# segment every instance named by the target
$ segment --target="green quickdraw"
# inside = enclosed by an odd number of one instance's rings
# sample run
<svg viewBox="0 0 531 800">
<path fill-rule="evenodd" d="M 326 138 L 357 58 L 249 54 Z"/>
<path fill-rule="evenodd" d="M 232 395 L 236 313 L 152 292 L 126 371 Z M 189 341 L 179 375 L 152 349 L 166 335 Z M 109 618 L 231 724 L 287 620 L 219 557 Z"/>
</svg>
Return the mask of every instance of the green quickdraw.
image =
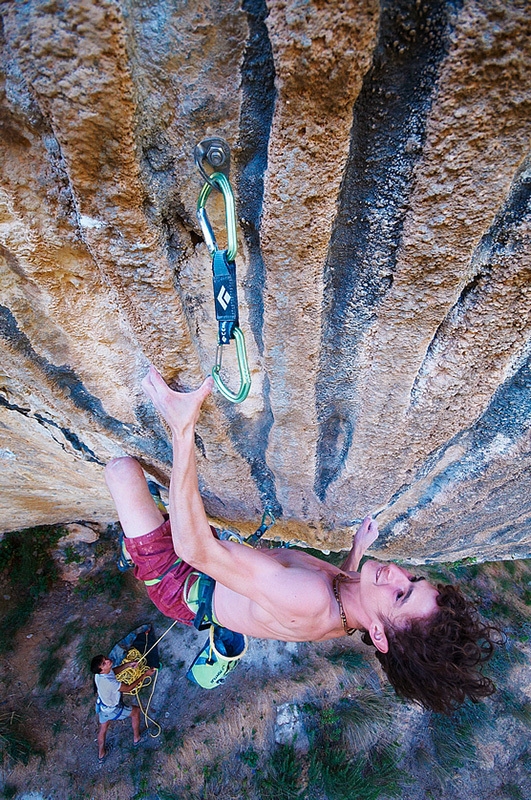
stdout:
<svg viewBox="0 0 531 800">
<path fill-rule="evenodd" d="M 264 511 L 259 528 L 249 537 L 246 539 L 246 543 L 254 546 L 261 538 L 264 534 L 276 521 L 275 517 L 269 505 L 267 505 Z"/>
<path fill-rule="evenodd" d="M 212 258 L 213 284 L 216 318 L 218 322 L 218 344 L 212 376 L 217 387 L 225 398 L 234 403 L 241 403 L 248 395 L 251 384 L 251 379 L 246 350 L 244 334 L 239 327 L 236 270 L 235 259 L 237 251 L 237 241 L 235 203 L 230 182 L 226 174 L 230 151 L 225 141 L 216 138 L 203 141 L 195 149 L 195 161 L 205 181 L 199 196 L 197 206 L 197 216 L 207 247 Z M 213 188 L 222 193 L 224 201 L 227 248 L 222 250 L 218 247 L 214 233 L 206 212 L 206 204 Z M 231 391 L 224 383 L 221 374 L 223 347 L 230 344 L 231 339 L 235 341 L 237 360 L 240 378 L 240 386 L 237 392 Z M 202 163 L 203 158 L 207 159 L 211 165 L 217 170 L 210 175 L 205 172 Z"/>
</svg>

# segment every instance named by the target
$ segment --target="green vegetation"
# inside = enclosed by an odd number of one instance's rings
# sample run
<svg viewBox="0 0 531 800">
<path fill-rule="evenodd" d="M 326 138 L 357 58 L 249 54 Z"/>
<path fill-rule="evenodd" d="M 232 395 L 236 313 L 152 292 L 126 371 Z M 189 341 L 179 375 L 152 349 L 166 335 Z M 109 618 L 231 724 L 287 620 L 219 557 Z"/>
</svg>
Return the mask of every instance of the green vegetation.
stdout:
<svg viewBox="0 0 531 800">
<path fill-rule="evenodd" d="M 308 755 L 298 753 L 293 746 L 283 745 L 275 747 L 268 761 L 256 774 L 256 783 L 260 798 L 270 799 L 277 798 L 293 799 L 325 796 L 331 800 L 348 800 L 359 797 L 375 800 L 382 795 L 399 798 L 410 780 L 398 766 L 399 751 L 395 743 L 386 741 L 391 719 L 391 710 L 386 708 L 386 699 L 365 688 L 355 699 L 343 699 L 337 704 L 320 706 L 316 703 L 304 704 L 305 726 L 311 739 Z"/>
<path fill-rule="evenodd" d="M 350 672 L 357 673 L 361 670 L 371 667 L 369 660 L 364 655 L 364 654 L 352 649 L 347 649 L 331 653 L 328 656 L 328 660 L 335 664 L 340 665 Z"/>
<path fill-rule="evenodd" d="M 114 643 L 123 637 L 124 627 L 124 621 L 121 617 L 115 619 L 104 627 L 97 627 L 85 626 L 80 629 L 81 636 L 76 648 L 75 659 L 80 670 L 84 673 L 86 677 L 92 681 L 92 675 L 90 672 L 90 662 L 95 655 L 108 652 L 109 648 L 109 643 Z"/>
<path fill-rule="evenodd" d="M 58 651 L 67 646 L 68 646 L 77 632 L 78 627 L 78 623 L 70 623 L 63 627 L 60 631 L 42 652 L 44 656 L 39 665 L 39 685 L 41 688 L 50 687 L 57 675 L 63 667 L 65 663 L 65 656 L 59 656 Z"/>
<path fill-rule="evenodd" d="M 176 794 L 172 791 L 171 791 L 159 786 L 157 789 L 157 796 L 158 800 L 181 800 L 181 795 Z"/>
<path fill-rule="evenodd" d="M 92 572 L 78 581 L 75 589 L 76 593 L 80 595 L 83 600 L 87 600 L 98 595 L 104 595 L 114 600 L 119 599 L 125 587 L 126 579 L 126 574 L 119 572 L 114 563 L 101 568 L 96 572 Z"/>
<path fill-rule="evenodd" d="M 451 775 L 466 764 L 476 761 L 476 750 L 474 738 L 475 730 L 472 720 L 468 719 L 460 711 L 449 717 L 443 715 L 435 714 L 431 715 L 429 730 L 435 755 L 435 762 L 441 774 Z"/>
<path fill-rule="evenodd" d="M 65 564 L 77 563 L 78 564 L 83 562 L 83 556 L 76 550 L 74 546 L 69 544 L 64 549 L 64 558 Z"/>
<path fill-rule="evenodd" d="M 330 800 L 346 800 L 353 797 L 378 798 L 384 792 L 389 797 L 399 796 L 405 783 L 405 777 L 397 765 L 396 747 L 387 741 L 392 717 L 392 709 L 385 695 L 379 695 L 365 687 L 355 697 L 342 700 L 333 706 L 324 707 L 320 710 L 305 705 L 307 727 L 311 737 L 311 745 L 308 769 L 309 783 L 320 786 Z"/>
<path fill-rule="evenodd" d="M 518 785 L 514 783 L 507 783 L 502 786 L 501 789 L 503 793 L 503 797 L 508 799 L 515 800 L 525 800 L 525 797 Z"/>
<path fill-rule="evenodd" d="M 507 688 L 500 689 L 499 696 L 503 706 L 503 712 L 508 715 L 512 716 L 528 727 L 531 727 L 531 702 L 520 694 L 516 694 Z"/>
<path fill-rule="evenodd" d="M 259 760 L 259 755 L 252 746 L 240 754 L 240 760 L 249 767 L 253 769 L 257 767 Z"/>
<path fill-rule="evenodd" d="M 174 753 L 183 745 L 183 738 L 182 733 L 178 732 L 175 728 L 169 728 L 164 726 L 162 733 L 163 743 L 163 749 L 166 754 Z"/>
<path fill-rule="evenodd" d="M 21 717 L 13 712 L 0 713 L 0 764 L 12 762 L 16 762 L 24 764 L 28 764 L 30 757 L 34 755 L 43 756 L 42 752 L 39 748 L 35 747 L 31 739 L 26 732 Z"/>
<path fill-rule="evenodd" d="M 179 763 L 189 737 L 198 735 L 196 755 L 168 785 L 159 786 L 160 774 L 154 771 L 150 750 L 132 751 L 129 729 L 125 728 L 123 746 L 131 749 L 125 770 L 132 784 L 130 797 L 141 800 L 156 796 L 163 800 L 192 796 L 203 798 L 232 797 L 251 800 L 342 800 L 360 797 L 369 800 L 420 795 L 437 800 L 452 795 L 467 777 L 485 774 L 485 784 L 493 795 L 521 800 L 529 796 L 530 754 L 520 746 L 508 764 L 494 767 L 484 765 L 482 747 L 508 725 L 525 733 L 531 725 L 531 702 L 519 684 L 512 683 L 529 661 L 531 586 L 531 562 L 512 561 L 486 565 L 467 559 L 457 564 L 426 565 L 414 569 L 435 582 L 465 583 L 465 591 L 476 600 L 482 615 L 507 633 L 484 671 L 499 685 L 499 692 L 483 703 L 466 705 L 449 717 L 414 710 L 403 704 L 380 678 L 371 650 L 354 638 L 315 645 L 307 644 L 286 655 L 282 686 L 273 673 L 251 689 L 245 687 L 242 699 L 252 691 L 268 693 L 272 715 L 276 704 L 284 701 L 287 686 L 300 710 L 309 745 L 308 753 L 299 751 L 297 740 L 292 745 L 269 745 L 263 704 L 255 715 L 242 704 L 246 735 L 234 742 L 233 751 L 219 753 L 219 728 L 240 700 L 233 694 L 230 705 L 198 702 L 189 706 L 186 714 L 168 719 L 160 739 L 159 756 Z M 87 680 L 77 702 L 87 715 L 93 712 L 89 661 L 97 652 L 107 652 L 110 645 L 141 620 L 149 607 L 149 618 L 164 631 L 168 621 L 142 601 L 130 573 L 119 573 L 115 566 L 115 531 L 111 529 L 91 549 L 98 557 L 97 566 L 69 594 L 68 624 L 55 626 L 34 667 L 32 688 L 40 689 L 27 722 L 12 714 L 0 716 L 0 765 L 9 770 L 16 762 L 20 771 L 39 751 L 25 732 L 34 729 L 36 714 L 48 712 L 47 725 L 57 737 L 65 737 L 71 725 L 71 698 L 57 680 L 74 659 Z M 9 650 L 21 625 L 27 624 L 40 599 L 52 588 L 57 576 L 50 552 L 62 535 L 61 529 L 39 528 L 7 535 L 0 545 L 0 570 L 7 599 L 0 600 L 0 614 L 6 623 L 0 636 L 0 649 Z M 102 788 L 101 777 L 95 776 L 87 794 L 73 773 L 76 797 L 95 797 Z M 179 680 L 187 664 L 170 651 L 164 660 Z M 1 796 L 16 797 L 21 786 L 4 782 Z M 74 547 L 64 549 L 65 560 L 74 563 L 82 560 Z M 332 554 L 329 560 L 340 565 L 346 554 Z M 83 616 L 90 607 L 90 625 Z M 133 603 L 124 603 L 125 596 L 135 598 Z"/>
<path fill-rule="evenodd" d="M 392 745 L 374 748 L 371 752 L 353 757 L 347 750 L 322 741 L 311 750 L 309 776 L 311 782 L 321 786 L 329 800 L 350 800 L 356 796 L 367 800 L 376 800 L 382 795 L 389 797 L 404 797 L 404 787 L 408 782 L 407 777 L 397 766 L 397 749 Z"/>
<path fill-rule="evenodd" d="M 301 782 L 302 766 L 301 760 L 292 746 L 284 745 L 279 745 L 272 753 L 268 764 L 257 780 L 257 786 L 262 800 L 294 800 L 302 796 L 303 787 Z"/>
<path fill-rule="evenodd" d="M 13 649 L 16 634 L 29 620 L 40 598 L 48 592 L 58 577 L 56 566 L 51 556 L 51 550 L 64 534 L 64 529 L 46 526 L 7 533 L 0 543 L 0 573 L 5 597 L 0 604 L 0 654 L 8 652 Z"/>
</svg>

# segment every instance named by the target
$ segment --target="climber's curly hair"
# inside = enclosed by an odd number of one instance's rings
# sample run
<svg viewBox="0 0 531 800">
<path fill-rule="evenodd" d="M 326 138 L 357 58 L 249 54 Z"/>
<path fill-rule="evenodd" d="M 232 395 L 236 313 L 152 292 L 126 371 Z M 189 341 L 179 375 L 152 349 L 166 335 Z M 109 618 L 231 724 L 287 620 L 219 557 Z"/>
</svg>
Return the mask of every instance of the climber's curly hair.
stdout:
<svg viewBox="0 0 531 800">
<path fill-rule="evenodd" d="M 384 622 L 389 648 L 387 653 L 376 652 L 376 656 L 399 697 L 417 702 L 429 710 L 449 714 L 468 698 L 474 702 L 491 695 L 495 690 L 494 683 L 476 668 L 491 658 L 495 646 L 504 636 L 496 626 L 482 623 L 476 608 L 456 586 L 438 584 L 437 611 L 430 619 L 414 619 L 404 628 L 393 627 L 388 621 Z M 369 632 L 362 633 L 362 640 L 369 645 L 373 644 Z"/>
</svg>

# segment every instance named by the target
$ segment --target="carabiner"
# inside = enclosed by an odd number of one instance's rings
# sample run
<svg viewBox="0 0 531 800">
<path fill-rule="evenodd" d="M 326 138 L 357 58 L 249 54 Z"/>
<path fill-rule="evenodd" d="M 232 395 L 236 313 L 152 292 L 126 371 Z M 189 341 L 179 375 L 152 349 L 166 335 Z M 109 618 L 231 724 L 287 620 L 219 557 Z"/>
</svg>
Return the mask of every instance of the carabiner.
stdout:
<svg viewBox="0 0 531 800">
<path fill-rule="evenodd" d="M 264 534 L 276 521 L 275 517 L 269 505 L 267 505 L 262 516 L 261 523 L 259 527 L 246 541 L 248 544 L 253 545 L 261 539 Z"/>
<path fill-rule="evenodd" d="M 204 184 L 199 196 L 197 206 L 197 217 L 209 252 L 212 257 L 218 248 L 214 233 L 206 212 L 206 203 L 214 186 L 220 190 L 223 195 L 225 208 L 225 219 L 227 235 L 227 257 L 228 261 L 234 261 L 237 253 L 237 239 L 235 205 L 234 195 L 229 181 L 223 173 L 215 172 L 210 177 L 210 182 Z"/>
<path fill-rule="evenodd" d="M 217 387 L 223 396 L 228 400 L 236 404 L 244 401 L 248 395 L 251 384 L 251 377 L 248 364 L 244 335 L 239 327 L 234 327 L 233 331 L 233 335 L 236 345 L 236 350 L 240 379 L 240 387 L 237 393 L 232 392 L 224 383 L 220 374 L 222 363 L 222 349 L 224 345 L 218 345 L 216 356 L 216 362 L 212 370 L 212 376 Z"/>
<path fill-rule="evenodd" d="M 265 508 L 261 521 L 260 529 L 264 528 L 264 532 L 270 527 L 276 523 L 276 519 L 269 505 Z"/>
</svg>

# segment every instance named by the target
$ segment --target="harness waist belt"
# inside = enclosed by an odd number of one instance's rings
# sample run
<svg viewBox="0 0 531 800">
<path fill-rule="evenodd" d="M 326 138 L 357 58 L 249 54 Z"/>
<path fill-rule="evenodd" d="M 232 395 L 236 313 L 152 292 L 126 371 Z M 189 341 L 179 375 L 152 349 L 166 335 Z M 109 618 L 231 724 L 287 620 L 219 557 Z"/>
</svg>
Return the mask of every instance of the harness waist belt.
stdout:
<svg viewBox="0 0 531 800">
<path fill-rule="evenodd" d="M 182 562 L 182 558 L 179 558 L 160 576 L 154 579 L 146 580 L 143 581 L 146 586 L 151 586 L 155 585 L 161 581 L 168 573 Z"/>
</svg>

